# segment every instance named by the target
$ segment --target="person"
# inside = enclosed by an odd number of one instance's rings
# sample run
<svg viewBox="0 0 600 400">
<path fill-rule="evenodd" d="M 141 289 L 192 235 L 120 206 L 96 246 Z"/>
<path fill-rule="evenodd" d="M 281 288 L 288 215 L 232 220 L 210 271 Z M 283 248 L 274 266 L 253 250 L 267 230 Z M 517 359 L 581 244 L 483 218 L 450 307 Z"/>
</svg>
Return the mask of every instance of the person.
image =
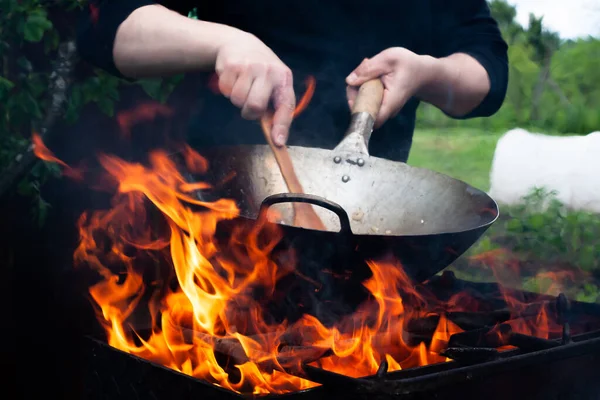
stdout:
<svg viewBox="0 0 600 400">
<path fill-rule="evenodd" d="M 203 102 L 190 122 L 189 143 L 195 147 L 234 144 L 265 144 L 265 139 L 256 120 L 269 111 L 273 112 L 272 138 L 275 144 L 332 148 L 342 139 L 349 122 L 349 109 L 361 83 L 380 77 L 385 87 L 383 100 L 369 148 L 372 155 L 398 161 L 407 161 L 414 131 L 417 106 L 423 101 L 434 105 L 450 118 L 461 119 L 491 116 L 500 108 L 506 95 L 508 76 L 507 46 L 485 0 L 405 0 L 401 1 L 313 0 L 291 1 L 265 0 L 192 1 L 180 0 L 89 0 L 89 7 L 84 8 L 78 26 L 78 49 L 84 60 L 117 76 L 132 80 L 136 79 L 202 71 L 217 73 L 219 94 L 204 84 L 198 93 Z M 307 109 L 292 121 L 292 113 L 306 76 L 316 77 L 316 91 Z M 189 12 L 195 7 L 198 19 L 189 18 Z"/>
</svg>

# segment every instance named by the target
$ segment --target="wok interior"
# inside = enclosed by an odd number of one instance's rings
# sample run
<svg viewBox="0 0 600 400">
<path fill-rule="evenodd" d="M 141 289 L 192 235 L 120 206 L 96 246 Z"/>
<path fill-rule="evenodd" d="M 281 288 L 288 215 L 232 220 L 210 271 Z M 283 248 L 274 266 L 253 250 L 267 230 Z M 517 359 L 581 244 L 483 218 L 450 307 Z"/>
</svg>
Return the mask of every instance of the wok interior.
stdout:
<svg viewBox="0 0 600 400">
<path fill-rule="evenodd" d="M 496 203 L 484 192 L 448 176 L 425 169 L 412 167 L 407 164 L 359 154 L 339 154 L 328 150 L 299 147 L 288 147 L 289 152 L 297 175 L 306 193 L 319 196 L 338 204 L 345 210 L 349 218 L 352 232 L 359 235 L 426 235 L 467 231 L 491 224 L 496 219 L 498 210 Z M 256 218 L 263 200 L 270 195 L 289 192 L 274 157 L 268 146 L 250 146 L 222 147 L 203 154 L 210 161 L 210 172 L 219 189 L 219 195 L 236 198 L 243 216 Z M 329 231 L 338 231 L 340 226 L 338 217 L 330 211 L 314 205 L 315 210 Z M 293 226 L 293 205 L 288 203 L 270 206 L 279 213 L 277 222 Z M 365 163 L 360 167 L 355 161 L 361 157 Z M 332 160 L 338 154 L 341 160 L 338 164 Z"/>
<path fill-rule="evenodd" d="M 342 190 L 330 192 L 324 197 L 341 205 L 349 216 L 352 233 L 362 235 L 382 235 L 403 236 L 424 235 L 460 232 L 475 229 L 493 222 L 496 215 L 494 202 L 489 199 L 486 194 L 459 181 L 423 170 L 412 169 L 405 179 L 391 180 L 375 180 L 378 176 L 372 176 L 376 183 L 357 189 L 357 194 L 346 193 Z M 329 211 L 316 206 L 315 209 L 329 230 L 339 230 L 338 216 Z M 307 184 L 306 193 L 319 195 L 319 190 Z M 288 219 L 284 222 L 291 224 Z"/>
</svg>

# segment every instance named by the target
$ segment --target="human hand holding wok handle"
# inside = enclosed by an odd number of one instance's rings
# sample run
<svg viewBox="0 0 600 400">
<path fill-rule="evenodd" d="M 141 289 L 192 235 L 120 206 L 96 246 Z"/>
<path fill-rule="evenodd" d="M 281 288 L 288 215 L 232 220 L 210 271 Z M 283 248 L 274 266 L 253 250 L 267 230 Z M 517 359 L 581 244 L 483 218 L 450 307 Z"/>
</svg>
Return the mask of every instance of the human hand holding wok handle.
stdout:
<svg viewBox="0 0 600 400">
<path fill-rule="evenodd" d="M 459 117 L 467 115 L 481 103 L 490 91 L 490 80 L 486 70 L 475 58 L 467 54 L 458 52 L 442 58 L 437 58 L 427 55 L 420 55 L 401 47 L 393 47 L 384 50 L 373 57 L 364 59 L 346 79 L 348 104 L 352 108 L 358 92 L 357 88 L 367 81 L 377 78 L 381 79 L 384 87 L 383 100 L 374 127 L 378 128 L 387 120 L 397 115 L 411 97 L 430 103 L 449 115 Z"/>
<path fill-rule="evenodd" d="M 355 97 L 353 99 L 351 109 L 352 114 L 357 114 L 363 112 L 369 113 L 375 122 L 379 114 L 382 105 L 384 92 L 384 87 L 382 81 L 377 78 L 365 82 L 359 87 Z"/>
</svg>

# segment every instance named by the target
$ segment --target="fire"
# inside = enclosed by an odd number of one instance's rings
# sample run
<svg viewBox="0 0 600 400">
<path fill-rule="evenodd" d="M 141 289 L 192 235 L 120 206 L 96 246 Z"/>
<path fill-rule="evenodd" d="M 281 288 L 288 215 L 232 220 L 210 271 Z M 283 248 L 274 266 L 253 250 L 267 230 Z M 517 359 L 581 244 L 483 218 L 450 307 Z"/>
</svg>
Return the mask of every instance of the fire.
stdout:
<svg viewBox="0 0 600 400">
<path fill-rule="evenodd" d="M 445 316 L 446 312 L 465 309 L 479 311 L 475 300 L 464 294 L 442 303 L 417 290 L 396 260 L 368 262 L 372 276 L 363 283 L 372 296 L 352 314 L 330 328 L 310 314 L 295 322 L 273 322 L 265 318 L 261 301 L 274 293 L 276 283 L 283 277 L 294 272 L 295 266 L 275 261 L 273 250 L 283 237 L 276 224 L 259 221 L 249 224 L 239 217 L 239 209 L 233 200 L 200 201 L 193 195 L 195 190 L 210 190 L 210 184 L 187 182 L 175 161 L 162 149 L 149 154 L 148 164 L 131 163 L 111 155 L 99 155 L 100 163 L 117 188 L 111 209 L 84 213 L 79 220 L 80 241 L 74 255 L 75 266 L 95 270 L 99 278 L 88 290 L 110 346 L 233 391 L 258 394 L 289 392 L 312 387 L 317 384 L 292 374 L 300 369 L 302 362 L 311 362 L 325 369 L 355 377 L 374 374 L 383 360 L 388 362 L 390 371 L 448 361 L 442 354 L 451 335 L 463 331 Z M 410 321 L 417 319 L 433 320 L 435 332 L 430 343 L 406 339 Z M 210 167 L 206 160 L 189 146 L 183 152 L 185 168 L 198 175 L 206 174 Z M 40 158 L 60 163 L 66 170 L 71 168 L 55 157 L 36 136 L 36 153 Z M 540 312 L 535 323 L 544 332 L 550 331 L 545 314 Z M 231 229 L 225 236 L 218 228 L 228 222 Z M 255 288 L 260 288 L 263 296 L 255 296 Z"/>
<path fill-rule="evenodd" d="M 80 181 L 83 179 L 83 171 L 80 169 L 71 167 L 61 160 L 56 157 L 44 144 L 40 135 L 34 132 L 32 135 L 33 151 L 36 156 L 42 160 L 50 162 L 60 164 L 63 168 L 63 175 L 67 176 L 75 180 Z"/>
<path fill-rule="evenodd" d="M 368 303 L 337 327 L 327 328 L 316 318 L 308 315 L 293 324 L 271 324 L 262 319 L 261 305 L 252 296 L 252 288 L 259 286 L 267 292 L 272 291 L 277 280 L 288 273 L 291 268 L 278 266 L 269 255 L 282 236 L 274 225 L 259 223 L 258 229 L 236 226 L 228 241 L 221 243 L 216 239 L 218 223 L 238 217 L 238 210 L 233 200 L 223 199 L 213 202 L 202 202 L 190 195 L 175 164 L 164 151 L 156 151 L 149 156 L 149 166 L 127 162 L 112 156 L 101 156 L 100 163 L 109 175 L 119 183 L 114 209 L 83 215 L 79 222 L 81 240 L 75 255 L 75 264 L 94 268 L 102 279 L 90 288 L 90 295 L 99 309 L 99 319 L 104 325 L 111 346 L 182 372 L 205 379 L 228 389 L 240 392 L 279 393 L 311 387 L 314 383 L 283 372 L 298 367 L 300 361 L 320 356 L 329 351 L 331 355 L 318 361 L 323 368 L 353 376 L 374 374 L 382 360 L 387 359 L 392 370 L 445 361 L 433 351 L 453 333 L 460 330 L 445 319 L 441 319 L 431 348 L 407 345 L 402 338 L 403 319 L 407 312 L 398 291 L 410 287 L 408 278 L 397 263 L 369 263 L 374 276 L 363 284 L 376 300 Z M 155 207 L 166 224 L 164 229 L 153 230 L 150 213 Z M 235 375 L 218 361 L 224 353 L 237 362 Z M 187 148 L 188 167 L 205 165 L 198 154 Z M 162 261 L 171 265 L 173 274 L 156 273 L 152 265 Z M 146 330 L 139 326 L 140 314 L 148 314 Z M 424 302 L 414 290 L 406 295 Z"/>
</svg>

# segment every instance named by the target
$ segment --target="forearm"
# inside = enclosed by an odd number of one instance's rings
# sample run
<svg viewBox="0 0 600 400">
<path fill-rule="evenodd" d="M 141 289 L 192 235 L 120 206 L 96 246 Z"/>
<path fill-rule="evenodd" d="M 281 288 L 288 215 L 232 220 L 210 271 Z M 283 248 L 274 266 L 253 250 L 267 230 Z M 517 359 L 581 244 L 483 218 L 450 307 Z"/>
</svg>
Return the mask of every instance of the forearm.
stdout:
<svg viewBox="0 0 600 400">
<path fill-rule="evenodd" d="M 218 50 L 221 44 L 240 34 L 239 30 L 228 26 L 209 22 L 191 19 L 159 5 L 149 5 L 137 9 L 119 26 L 115 39 L 113 50 L 114 61 L 117 68 L 124 76 L 135 78 L 172 75 L 179 73 L 209 69 L 214 68 L 215 61 Z"/>
<path fill-rule="evenodd" d="M 473 110 L 483 101 L 490 90 L 490 79 L 485 69 L 479 62 L 469 55 L 461 53 L 457 53 L 443 58 L 436 58 L 424 56 L 423 83 L 417 93 L 416 97 L 439 108 L 451 116 L 460 117 L 464 116 Z"/>
</svg>

